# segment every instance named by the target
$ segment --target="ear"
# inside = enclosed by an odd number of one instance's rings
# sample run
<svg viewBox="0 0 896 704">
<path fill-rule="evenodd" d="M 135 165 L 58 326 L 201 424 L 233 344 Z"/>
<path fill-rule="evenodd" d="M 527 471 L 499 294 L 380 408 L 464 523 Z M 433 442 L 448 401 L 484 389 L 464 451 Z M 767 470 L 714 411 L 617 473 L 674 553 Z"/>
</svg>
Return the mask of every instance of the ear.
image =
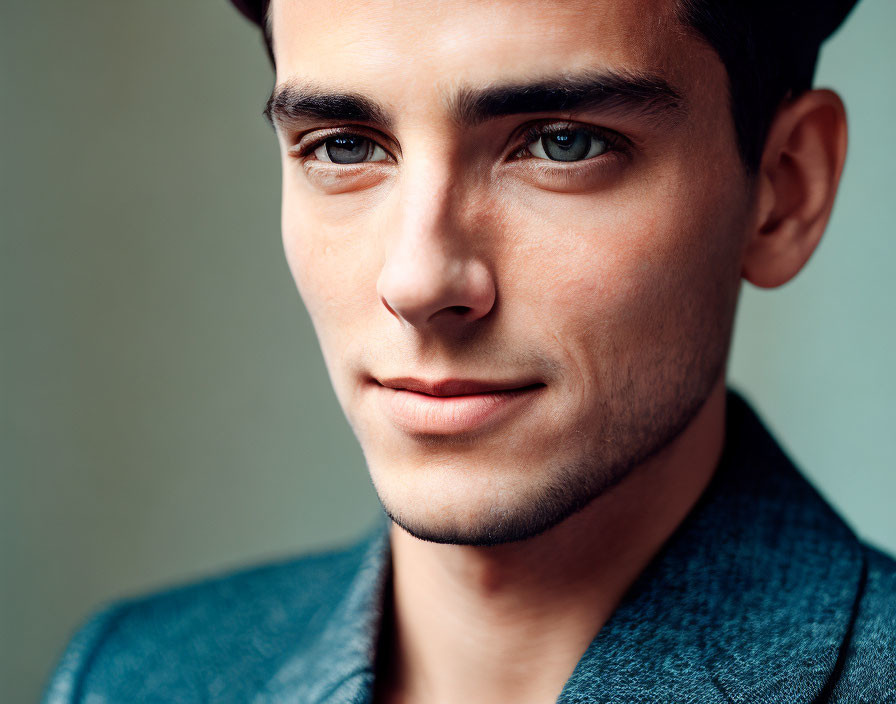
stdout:
<svg viewBox="0 0 896 704">
<path fill-rule="evenodd" d="M 756 220 L 750 232 L 744 253 L 742 276 L 756 286 L 768 288 L 779 286 L 787 282 L 801 270 L 817 246 L 829 219 L 843 166 L 847 148 L 847 125 L 844 105 L 837 94 L 829 90 L 811 90 L 783 104 L 775 116 L 769 131 L 757 177 Z"/>
</svg>

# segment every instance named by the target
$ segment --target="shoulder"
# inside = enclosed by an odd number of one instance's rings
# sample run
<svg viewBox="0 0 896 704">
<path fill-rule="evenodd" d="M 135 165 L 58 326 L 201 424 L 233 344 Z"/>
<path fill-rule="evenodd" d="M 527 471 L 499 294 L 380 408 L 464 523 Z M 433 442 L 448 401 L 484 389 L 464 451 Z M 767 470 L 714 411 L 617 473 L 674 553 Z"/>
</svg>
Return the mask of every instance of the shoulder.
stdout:
<svg viewBox="0 0 896 704">
<path fill-rule="evenodd" d="M 842 672 L 834 689 L 832 701 L 841 702 L 861 702 L 896 701 L 896 561 L 877 549 L 863 545 L 866 565 L 863 587 L 855 604 L 855 618 L 851 635 L 844 655 Z"/>
<path fill-rule="evenodd" d="M 348 547 L 246 569 L 145 596 L 112 603 L 91 616 L 70 641 L 45 692 L 43 704 L 57 704 L 86 701 L 145 701 L 149 699 L 169 702 L 218 700 L 237 701 L 251 699 L 252 688 L 281 664 L 283 657 L 321 629 L 356 575 L 370 540 L 369 536 Z"/>
</svg>

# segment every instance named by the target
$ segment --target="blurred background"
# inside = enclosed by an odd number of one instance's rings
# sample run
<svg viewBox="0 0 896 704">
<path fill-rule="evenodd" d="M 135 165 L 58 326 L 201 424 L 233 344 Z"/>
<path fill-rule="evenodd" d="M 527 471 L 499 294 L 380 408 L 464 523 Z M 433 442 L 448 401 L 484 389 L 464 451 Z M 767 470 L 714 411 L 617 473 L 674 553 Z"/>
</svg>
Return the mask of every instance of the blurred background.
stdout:
<svg viewBox="0 0 896 704">
<path fill-rule="evenodd" d="M 313 334 L 279 247 L 279 160 L 275 138 L 260 113 L 273 81 L 259 34 L 223 0 L 120 2 L 110 0 L 6 2 L 0 10 L 0 315 L 0 700 L 34 702 L 72 630 L 101 602 L 244 565 L 345 542 L 367 528 L 380 510 L 359 451 L 331 391 Z M 895 553 L 896 397 L 893 263 L 896 259 L 896 152 L 893 141 L 896 2 L 865 0 L 823 51 L 818 81 L 843 95 L 852 121 L 850 153 L 830 228 L 814 258 L 798 278 L 778 291 L 744 290 L 734 345 L 730 382 L 745 393 L 805 472 L 862 537 Z"/>
</svg>

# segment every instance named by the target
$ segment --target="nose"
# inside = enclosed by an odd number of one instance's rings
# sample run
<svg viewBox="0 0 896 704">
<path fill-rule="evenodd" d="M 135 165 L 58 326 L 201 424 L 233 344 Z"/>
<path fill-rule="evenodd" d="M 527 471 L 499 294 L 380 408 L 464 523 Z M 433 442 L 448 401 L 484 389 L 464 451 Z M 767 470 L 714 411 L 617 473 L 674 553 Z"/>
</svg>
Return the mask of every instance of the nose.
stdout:
<svg viewBox="0 0 896 704">
<path fill-rule="evenodd" d="M 418 328 L 435 324 L 468 323 L 485 317 L 494 307 L 496 296 L 495 280 L 482 253 L 482 235 L 459 215 L 463 210 L 447 179 L 437 180 L 430 175 L 429 179 L 413 179 L 413 185 L 402 186 L 398 197 L 392 232 L 388 235 L 385 261 L 377 282 L 377 291 L 381 301 L 388 311 L 398 319 Z"/>
</svg>

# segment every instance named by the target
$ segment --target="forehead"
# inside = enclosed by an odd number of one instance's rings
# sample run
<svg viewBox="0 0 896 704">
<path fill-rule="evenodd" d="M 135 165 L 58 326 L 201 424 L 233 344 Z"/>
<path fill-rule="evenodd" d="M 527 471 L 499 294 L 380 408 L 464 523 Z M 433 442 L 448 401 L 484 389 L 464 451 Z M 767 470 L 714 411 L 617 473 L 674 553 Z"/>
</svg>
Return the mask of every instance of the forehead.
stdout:
<svg viewBox="0 0 896 704">
<path fill-rule="evenodd" d="M 367 94 L 375 92 L 378 99 L 400 111 L 427 104 L 428 98 L 447 94 L 460 87 L 526 80 L 543 76 L 603 68 L 664 75 L 671 84 L 683 83 L 694 60 L 696 40 L 686 32 L 675 17 L 675 0 L 432 0 L 350 0 L 322 3 L 316 0 L 272 0 L 271 13 L 278 82 L 296 80 Z"/>
</svg>

